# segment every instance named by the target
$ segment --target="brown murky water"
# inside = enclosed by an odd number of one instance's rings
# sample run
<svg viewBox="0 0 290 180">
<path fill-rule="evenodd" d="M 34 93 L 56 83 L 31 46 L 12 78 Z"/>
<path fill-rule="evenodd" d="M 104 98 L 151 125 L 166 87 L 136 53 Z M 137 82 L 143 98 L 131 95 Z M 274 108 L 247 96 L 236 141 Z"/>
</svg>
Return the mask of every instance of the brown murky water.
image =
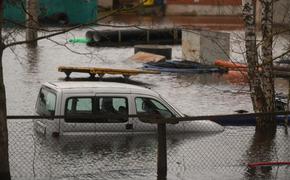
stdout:
<svg viewBox="0 0 290 180">
<path fill-rule="evenodd" d="M 118 136 L 69 136 L 58 139 L 44 138 L 34 134 L 31 120 L 9 121 L 9 135 L 11 168 L 13 179 L 156 179 L 156 137 L 152 135 Z M 284 128 L 279 128 L 276 137 L 266 140 L 254 134 L 254 127 L 227 127 L 224 132 L 215 134 L 202 134 L 171 136 L 168 139 L 168 179 L 289 179 L 290 171 L 288 167 L 274 167 L 266 169 L 249 170 L 246 165 L 250 162 L 267 161 L 290 161 L 289 138 L 284 132 Z M 37 94 L 41 83 L 48 81 L 62 81 L 66 75 L 57 71 L 58 66 L 64 65 L 77 66 L 92 66 L 118 68 L 137 68 L 143 66 L 127 59 L 134 54 L 134 49 L 130 47 L 122 48 L 98 48 L 88 47 L 84 44 L 66 44 L 67 47 L 57 45 L 51 41 L 40 41 L 37 49 L 29 49 L 23 46 L 5 50 L 4 55 L 4 75 L 7 94 L 8 115 L 30 115 L 34 113 L 34 106 Z M 192 116 L 199 115 L 230 114 L 239 109 L 251 111 L 251 105 L 247 86 L 242 83 L 232 83 L 221 74 L 185 74 L 163 73 L 159 75 L 140 75 L 131 77 L 130 82 L 147 86 L 160 93 L 171 103 L 184 113 Z M 71 37 L 83 37 L 86 31 L 85 29 L 52 38 L 63 44 Z M 286 81 L 277 78 L 276 85 L 279 91 L 286 92 Z M 181 58 L 181 46 L 173 46 L 173 58 Z M 73 78 L 79 77 L 86 78 L 88 75 L 78 74 L 72 74 Z M 241 55 L 232 54 L 237 60 L 242 61 Z M 232 41 L 237 42 L 233 34 Z M 240 49 L 237 44 L 234 49 Z"/>
</svg>

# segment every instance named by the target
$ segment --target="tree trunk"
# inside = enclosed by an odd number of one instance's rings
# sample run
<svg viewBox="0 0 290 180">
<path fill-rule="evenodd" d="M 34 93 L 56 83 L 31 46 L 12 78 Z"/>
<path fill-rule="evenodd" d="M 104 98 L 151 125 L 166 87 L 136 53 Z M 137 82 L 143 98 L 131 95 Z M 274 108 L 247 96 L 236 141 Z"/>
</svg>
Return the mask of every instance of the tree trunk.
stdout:
<svg viewBox="0 0 290 180">
<path fill-rule="evenodd" d="M 8 137 L 7 122 L 6 115 L 7 117 L 6 104 L 6 98 L 4 82 L 3 76 L 3 72 L 2 61 L 3 51 L 5 47 L 2 40 L 2 24 L 4 23 L 0 23 L 0 179 L 3 180 L 10 180 L 9 158 L 8 147 Z M 1 0 L 0 3 L 0 22 L 3 22 L 3 1 Z"/>
<path fill-rule="evenodd" d="M 262 19 L 261 23 L 262 37 L 262 48 L 261 46 L 262 53 L 261 60 L 262 64 L 261 69 L 262 73 L 261 80 L 261 84 L 265 97 L 266 102 L 265 103 L 265 108 L 266 112 L 274 112 L 275 110 L 275 100 L 274 79 L 273 58 L 272 54 L 273 34 L 272 30 L 273 14 L 273 0 L 261 0 L 262 10 Z M 275 129 L 276 123 L 274 116 L 268 116 L 263 119 L 263 121 L 258 122 L 258 126 L 262 128 L 268 127 L 268 125 L 270 129 L 273 126 Z"/>
<path fill-rule="evenodd" d="M 255 9 L 256 11 L 255 3 L 251 0 L 246 0 L 244 6 L 243 13 L 245 24 L 245 36 L 246 40 L 245 44 L 246 48 L 246 57 L 248 65 L 248 69 L 250 92 L 254 111 L 257 113 L 274 112 L 275 109 L 274 102 L 275 95 L 274 90 L 273 74 L 272 53 L 272 24 L 268 22 L 272 22 L 272 16 L 268 15 L 268 13 L 263 13 L 262 20 L 262 31 L 263 38 L 262 53 L 262 66 L 259 65 L 256 39 L 256 25 L 255 21 L 256 15 Z M 273 116 L 266 116 L 257 118 L 256 130 L 266 130 L 265 133 L 269 130 L 276 130 L 276 125 Z M 264 1 L 261 1 L 262 5 L 262 11 L 273 11 L 269 7 L 265 8 L 266 7 Z M 266 19 L 270 18 L 270 20 Z"/>
<path fill-rule="evenodd" d="M 246 42 L 245 40 L 246 54 L 246 58 L 248 65 L 249 84 L 250 88 L 250 93 L 253 105 L 253 108 L 255 112 L 262 112 L 262 102 L 260 102 L 261 99 L 265 99 L 263 97 L 259 97 L 257 96 L 262 96 L 262 90 L 260 87 L 260 77 L 259 79 L 260 74 L 258 70 L 258 58 L 256 41 L 255 20 L 255 7 L 251 0 L 247 0 L 244 6 L 243 13 L 245 24 L 245 34 Z"/>
<path fill-rule="evenodd" d="M 262 9 L 260 0 L 255 0 L 255 4 L 256 8 L 255 6 L 256 14 L 255 20 L 256 22 L 256 26 L 259 31 L 260 29 L 262 17 L 261 16 L 261 10 L 262 12 L 261 7 Z"/>
<path fill-rule="evenodd" d="M 28 41 L 35 40 L 37 38 L 38 20 L 37 1 L 39 0 L 27 0 L 27 10 L 28 14 L 26 14 L 26 20 L 27 18 L 26 24 L 27 28 L 26 35 L 26 40 Z M 32 41 L 34 42 L 28 43 L 28 46 L 32 47 L 36 47 L 37 45 L 37 41 Z"/>
<path fill-rule="evenodd" d="M 0 179 L 2 180 L 6 180 L 10 179 L 9 163 L 8 152 L 8 138 L 7 123 L 6 114 L 7 116 L 6 105 L 6 99 L 4 82 L 3 77 L 2 59 L 3 51 L 3 47 L 1 44 L 0 51 L 0 163 Z"/>
</svg>

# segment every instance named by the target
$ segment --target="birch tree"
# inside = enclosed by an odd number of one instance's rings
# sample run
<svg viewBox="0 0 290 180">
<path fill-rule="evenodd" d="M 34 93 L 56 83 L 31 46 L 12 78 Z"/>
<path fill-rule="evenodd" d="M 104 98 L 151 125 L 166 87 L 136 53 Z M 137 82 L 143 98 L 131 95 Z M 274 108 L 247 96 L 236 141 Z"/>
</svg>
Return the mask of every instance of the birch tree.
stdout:
<svg viewBox="0 0 290 180">
<path fill-rule="evenodd" d="M 272 49 L 273 35 L 272 31 L 273 17 L 273 0 L 260 0 L 262 10 L 261 33 L 262 31 L 261 52 L 261 56 L 258 56 L 258 50 L 256 28 L 260 29 L 256 27 L 256 7 L 255 5 L 256 1 L 250 0 L 246 0 L 244 6 L 243 11 L 243 15 L 245 23 L 245 36 L 246 40 L 245 44 L 246 48 L 246 58 L 248 65 L 249 84 L 251 97 L 254 111 L 257 113 L 275 112 L 275 95 L 273 75 L 273 64 Z M 271 114 L 267 116 L 257 118 L 256 130 L 267 130 L 276 131 L 276 122 Z"/>
</svg>

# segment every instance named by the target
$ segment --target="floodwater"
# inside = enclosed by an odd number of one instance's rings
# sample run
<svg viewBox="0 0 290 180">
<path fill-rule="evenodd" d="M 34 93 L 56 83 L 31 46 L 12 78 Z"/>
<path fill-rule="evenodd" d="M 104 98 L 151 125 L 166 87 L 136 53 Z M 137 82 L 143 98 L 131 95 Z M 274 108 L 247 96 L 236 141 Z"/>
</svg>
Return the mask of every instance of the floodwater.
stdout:
<svg viewBox="0 0 290 180">
<path fill-rule="evenodd" d="M 40 136 L 34 133 L 31 120 L 9 120 L 10 163 L 13 179 L 145 179 L 156 179 L 157 143 L 155 135 L 130 135 L 126 136 L 110 135 L 75 135 L 63 137 L 57 139 Z M 168 161 L 168 179 L 289 179 L 290 170 L 288 166 L 259 168 L 254 170 L 247 168 L 247 163 L 263 161 L 290 161 L 290 155 L 289 136 L 284 132 L 284 128 L 280 126 L 275 137 L 265 138 L 254 133 L 254 127 L 226 127 L 224 132 L 216 133 L 197 133 L 177 136 L 169 135 L 167 143 Z M 48 81 L 63 81 L 65 75 L 57 71 L 58 66 L 91 66 L 117 68 L 138 68 L 143 65 L 127 59 L 135 53 L 133 47 L 107 48 L 100 48 L 88 47 L 84 44 L 67 44 L 69 38 L 78 37 L 83 37 L 87 29 L 82 29 L 47 40 L 40 41 L 37 49 L 31 49 L 24 46 L 19 46 L 5 50 L 3 62 L 7 99 L 8 115 L 34 115 L 34 105 L 41 83 Z M 146 86 L 158 92 L 182 112 L 191 116 L 225 114 L 230 114 L 237 110 L 242 110 L 252 111 L 247 84 L 234 82 L 225 75 L 219 74 L 185 74 L 163 73 L 159 75 L 140 75 L 131 77 L 130 83 Z M 241 37 L 241 32 L 232 32 L 231 40 L 235 44 L 231 56 L 238 61 L 243 61 L 242 56 L 237 52 L 242 45 L 237 37 Z M 287 81 L 278 78 L 275 83 L 279 92 L 287 92 Z M 182 55 L 181 46 L 173 46 L 173 59 L 180 59 Z M 81 74 L 72 74 L 73 79 L 78 78 L 86 79 L 87 75 Z M 115 76 L 104 76 L 110 78 L 123 81 Z M 278 49 L 282 49 L 282 43 L 277 43 Z M 24 35 L 20 34 L 19 39 Z"/>
</svg>

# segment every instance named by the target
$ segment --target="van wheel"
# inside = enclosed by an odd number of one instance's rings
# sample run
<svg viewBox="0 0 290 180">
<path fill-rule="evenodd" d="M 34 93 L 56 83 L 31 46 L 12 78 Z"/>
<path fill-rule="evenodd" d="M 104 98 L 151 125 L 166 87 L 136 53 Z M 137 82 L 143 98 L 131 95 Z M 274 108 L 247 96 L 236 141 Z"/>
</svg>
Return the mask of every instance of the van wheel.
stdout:
<svg viewBox="0 0 290 180">
<path fill-rule="evenodd" d="M 52 135 L 52 137 L 56 138 L 59 137 L 60 133 L 59 135 L 59 132 L 53 132 Z"/>
</svg>

